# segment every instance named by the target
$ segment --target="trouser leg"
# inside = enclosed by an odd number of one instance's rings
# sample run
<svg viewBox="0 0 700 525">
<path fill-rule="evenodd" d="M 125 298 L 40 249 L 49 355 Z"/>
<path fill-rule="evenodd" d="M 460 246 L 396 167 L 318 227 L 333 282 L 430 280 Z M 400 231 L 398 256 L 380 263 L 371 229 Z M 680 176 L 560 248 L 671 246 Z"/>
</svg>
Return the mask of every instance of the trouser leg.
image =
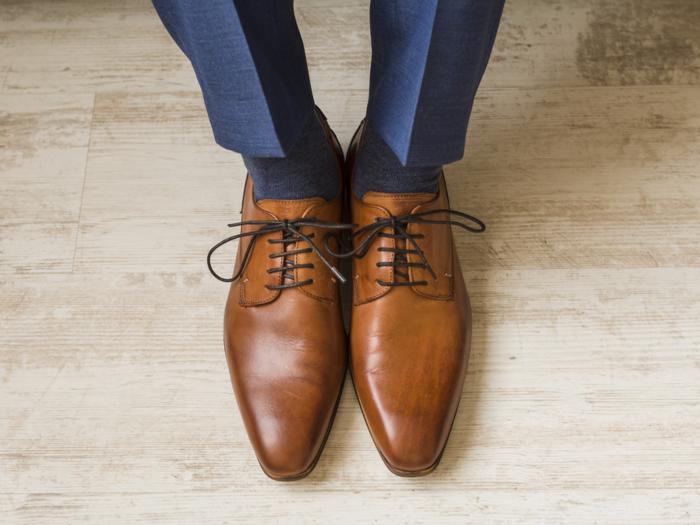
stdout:
<svg viewBox="0 0 700 525">
<path fill-rule="evenodd" d="M 251 156 L 262 157 L 282 157 L 290 150 L 313 112 L 313 100 L 303 44 L 294 15 L 293 0 L 153 0 L 154 6 L 169 33 L 192 63 L 200 85 L 216 141 L 225 148 Z"/>
<path fill-rule="evenodd" d="M 153 0 L 153 4 L 170 34 L 192 63 L 199 82 L 216 141 L 225 148 L 241 153 L 252 180 L 256 199 L 300 199 L 318 197 L 331 201 L 339 190 L 338 169 L 323 126 L 313 110 L 314 106 L 303 45 L 294 15 L 293 0 Z"/>
<path fill-rule="evenodd" d="M 370 94 L 367 113 L 368 119 L 405 166 L 435 166 L 454 162 L 463 156 L 468 121 L 476 92 L 488 62 L 505 0 L 372 0 L 371 7 L 372 61 L 370 79 Z"/>
</svg>

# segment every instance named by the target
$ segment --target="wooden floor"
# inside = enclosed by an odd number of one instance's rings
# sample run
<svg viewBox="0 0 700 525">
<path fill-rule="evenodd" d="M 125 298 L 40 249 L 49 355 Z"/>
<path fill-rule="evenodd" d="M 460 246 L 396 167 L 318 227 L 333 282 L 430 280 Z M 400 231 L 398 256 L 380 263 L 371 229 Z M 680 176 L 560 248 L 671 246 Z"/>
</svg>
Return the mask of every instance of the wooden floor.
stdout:
<svg viewBox="0 0 700 525">
<path fill-rule="evenodd" d="M 365 426 L 349 378 L 327 447 L 313 475 L 299 483 L 279 484 L 263 476 L 246 437 L 230 385 L 221 342 L 223 306 L 228 288 L 208 274 L 204 257 L 211 246 L 228 234 L 226 224 L 237 219 L 245 170 L 238 156 L 215 146 L 192 67 L 170 39 L 147 0 L 0 0 L 0 524 L 446 523 L 503 524 L 700 524 L 700 3 L 695 0 L 508 0 L 494 53 L 475 104 L 464 159 L 446 169 L 453 207 L 481 218 L 489 227 L 484 235 L 455 234 L 474 309 L 473 354 L 455 425 L 440 468 L 428 478 L 397 478 L 384 467 Z M 315 95 L 345 146 L 365 111 L 370 53 L 367 0 L 297 0 L 298 21 L 305 40 Z"/>
</svg>

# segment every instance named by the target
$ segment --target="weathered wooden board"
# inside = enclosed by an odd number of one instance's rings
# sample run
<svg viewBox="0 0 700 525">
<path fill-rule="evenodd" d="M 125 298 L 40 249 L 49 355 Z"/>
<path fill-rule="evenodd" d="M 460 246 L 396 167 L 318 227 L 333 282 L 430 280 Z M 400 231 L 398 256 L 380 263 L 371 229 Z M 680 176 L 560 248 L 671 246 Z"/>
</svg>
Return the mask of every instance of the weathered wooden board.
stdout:
<svg viewBox="0 0 700 525">
<path fill-rule="evenodd" d="M 215 146 L 192 67 L 166 33 L 148 0 L 0 1 L 0 524 L 205 523 L 283 523 L 690 524 L 700 521 L 700 109 L 700 5 L 693 0 L 508 0 L 490 65 L 475 104 L 464 160 L 446 168 L 452 206 L 486 221 L 484 235 L 455 234 L 474 310 L 472 355 L 458 415 L 441 466 L 429 477 L 411 480 L 395 477 L 384 467 L 366 429 L 349 378 L 326 450 L 312 476 L 293 485 L 272 482 L 260 471 L 241 422 L 230 385 L 221 342 L 223 306 L 228 288 L 206 272 L 205 255 L 238 217 L 245 168 L 237 155 Z M 316 98 L 345 146 L 365 112 L 370 57 L 368 0 L 298 0 L 296 7 Z M 215 260 L 223 272 L 232 264 L 233 247 Z"/>
<path fill-rule="evenodd" d="M 22 94 L 0 95 L 0 213 L 0 274 L 35 272 L 68 272 L 72 270 L 88 150 L 94 95 L 86 94 L 41 96 Z"/>
</svg>

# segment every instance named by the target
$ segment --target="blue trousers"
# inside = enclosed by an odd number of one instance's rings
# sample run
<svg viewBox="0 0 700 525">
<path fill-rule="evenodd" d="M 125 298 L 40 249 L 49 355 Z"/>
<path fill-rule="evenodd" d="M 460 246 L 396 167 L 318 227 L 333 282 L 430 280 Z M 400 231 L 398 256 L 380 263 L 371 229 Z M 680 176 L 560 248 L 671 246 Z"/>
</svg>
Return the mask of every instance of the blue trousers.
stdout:
<svg viewBox="0 0 700 525">
<path fill-rule="evenodd" d="M 370 10 L 372 56 L 367 117 L 405 166 L 433 166 L 446 164 L 462 159 L 468 122 L 475 95 L 490 55 L 505 0 L 372 0 Z M 313 111 L 314 103 L 303 44 L 295 19 L 292 0 L 152 0 L 167 30 L 192 63 L 201 88 L 216 141 L 225 148 L 251 156 L 282 157 L 289 151 Z"/>
</svg>

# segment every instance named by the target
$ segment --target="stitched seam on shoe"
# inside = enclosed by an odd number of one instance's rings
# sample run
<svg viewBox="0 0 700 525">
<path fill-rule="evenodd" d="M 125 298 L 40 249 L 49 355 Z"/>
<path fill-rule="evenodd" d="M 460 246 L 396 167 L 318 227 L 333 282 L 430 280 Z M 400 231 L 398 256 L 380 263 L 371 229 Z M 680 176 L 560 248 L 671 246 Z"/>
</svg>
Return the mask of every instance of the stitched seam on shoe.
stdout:
<svg viewBox="0 0 700 525">
<path fill-rule="evenodd" d="M 356 306 L 369 302 L 374 299 L 378 298 L 385 294 L 389 292 L 390 287 L 385 287 L 385 289 L 378 293 L 372 296 L 366 296 L 362 298 L 363 299 L 358 298 L 358 285 L 356 280 L 354 279 L 353 285 L 354 295 L 354 302 Z M 355 274 L 355 264 L 353 261 L 353 274 Z"/>
<path fill-rule="evenodd" d="M 454 298 L 454 284 L 453 282 L 454 278 L 450 276 L 449 281 L 449 294 L 443 294 L 439 293 L 435 294 L 428 294 L 419 289 L 415 285 L 411 287 L 415 292 L 424 297 L 433 299 L 438 300 L 450 300 Z M 454 264 L 454 258 L 453 245 L 451 242 L 450 247 L 450 259 Z M 415 277 L 414 273 L 413 268 L 410 268 L 410 274 L 413 279 Z M 452 271 L 455 271 L 453 263 L 452 265 Z"/>
<path fill-rule="evenodd" d="M 279 296 L 281 290 L 275 290 L 273 294 L 270 298 L 259 301 L 248 301 L 243 298 L 245 294 L 245 284 L 241 281 L 239 296 L 239 304 L 244 305 L 255 305 L 262 304 L 270 302 L 275 299 Z"/>
<path fill-rule="evenodd" d="M 308 296 L 319 300 L 328 303 L 332 304 L 336 302 L 338 297 L 338 284 L 334 288 L 333 297 L 331 298 L 324 297 L 318 296 L 306 290 L 305 291 L 305 286 L 298 287 L 302 292 Z M 313 210 L 313 209 L 334 204 L 338 197 L 336 197 L 333 201 L 320 203 L 311 207 L 305 212 L 305 216 Z M 295 269 L 295 280 L 299 282 L 299 269 Z M 294 260 L 295 260 L 295 264 L 299 262 L 298 258 L 300 254 L 296 254 Z"/>
<path fill-rule="evenodd" d="M 240 281 L 239 298 L 239 304 L 244 305 L 255 305 L 264 304 L 272 301 L 278 297 L 281 291 L 282 290 L 270 290 L 274 293 L 269 298 L 258 301 L 250 301 L 245 299 L 245 282 L 244 276 L 248 273 L 244 271 L 244 274 L 239 277 Z M 259 209 L 267 214 L 274 219 L 278 218 L 269 211 L 257 206 L 257 202 L 253 201 L 253 204 Z M 282 275 L 283 272 L 278 272 L 277 281 L 277 286 L 281 285 Z M 282 232 L 279 232 L 279 239 L 283 238 Z M 246 264 L 246 265 L 250 263 L 250 258 Z"/>
<path fill-rule="evenodd" d="M 366 296 L 361 299 L 358 298 L 358 285 L 357 280 L 353 278 L 356 304 L 360 304 L 368 302 L 385 294 L 389 291 L 390 287 L 384 287 L 384 290 L 372 296 Z M 385 209 L 377 205 L 365 203 L 356 198 L 362 205 L 382 212 L 382 214 L 387 211 Z M 390 273 L 390 282 L 394 283 L 394 272 L 393 267 L 389 267 Z M 392 238 L 392 248 L 396 248 L 396 240 Z M 392 253 L 391 262 L 394 262 L 395 254 Z M 353 260 L 353 275 L 355 275 L 355 269 Z"/>
<path fill-rule="evenodd" d="M 455 298 L 453 277 L 449 277 L 449 294 L 447 295 L 439 293 L 437 294 L 428 294 L 418 289 L 415 285 L 411 287 L 416 293 L 424 297 L 436 300 L 451 300 Z M 455 253 L 454 248 L 454 242 L 451 233 L 450 238 L 450 258 L 452 262 L 452 270 L 454 273 L 454 259 Z M 431 205 L 436 205 L 440 193 L 436 194 L 435 199 L 429 202 L 418 206 L 414 211 L 416 211 L 420 208 L 424 209 Z M 409 268 L 409 273 L 412 279 L 415 277 L 413 268 Z"/>
</svg>

